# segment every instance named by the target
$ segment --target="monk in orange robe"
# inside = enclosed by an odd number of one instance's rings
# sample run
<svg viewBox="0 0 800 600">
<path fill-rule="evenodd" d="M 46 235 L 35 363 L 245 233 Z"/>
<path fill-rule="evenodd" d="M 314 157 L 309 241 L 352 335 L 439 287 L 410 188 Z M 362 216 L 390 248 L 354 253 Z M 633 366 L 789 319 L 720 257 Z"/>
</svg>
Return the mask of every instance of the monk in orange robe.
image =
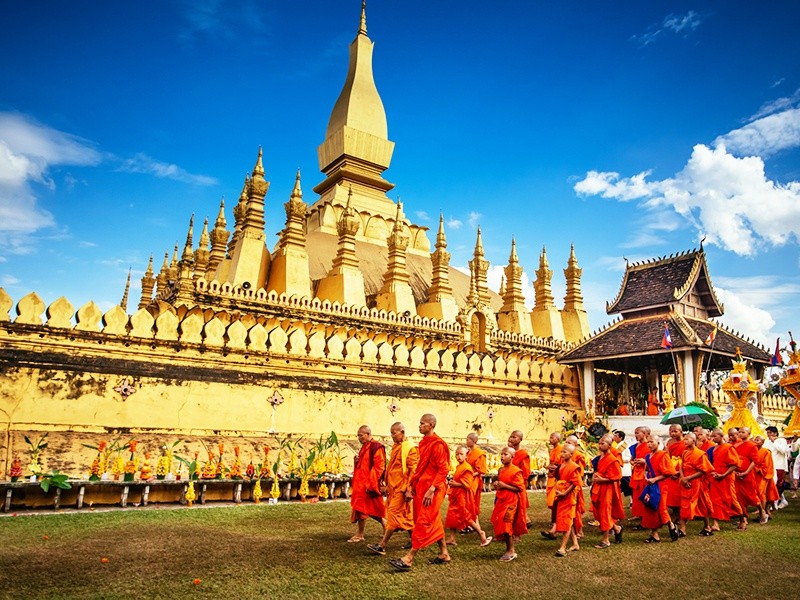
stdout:
<svg viewBox="0 0 800 600">
<path fill-rule="evenodd" d="M 385 506 L 381 488 L 383 484 L 383 477 L 386 466 L 386 453 L 383 445 L 372 439 L 371 429 L 365 424 L 358 429 L 357 437 L 361 445 L 360 451 L 354 462 L 354 470 L 350 488 L 351 522 L 357 523 L 357 533 L 346 541 L 353 543 L 364 541 L 365 524 L 368 518 L 372 518 L 379 522 L 383 529 L 385 525 Z"/>
<path fill-rule="evenodd" d="M 478 439 L 477 433 L 473 432 L 467 436 L 466 441 L 467 453 L 466 460 L 470 465 L 475 473 L 476 483 L 473 498 L 473 519 L 479 523 L 479 518 L 481 506 L 481 500 L 483 489 L 483 478 L 488 472 L 486 452 L 477 445 Z"/>
<path fill-rule="evenodd" d="M 521 511 L 525 518 L 526 525 L 530 526 L 531 522 L 527 512 L 529 503 L 527 494 L 528 484 L 531 473 L 531 468 L 530 457 L 527 451 L 521 448 L 520 445 L 523 439 L 522 431 L 516 430 L 510 434 L 507 445 L 515 450 L 512 463 L 516 466 L 521 469 L 524 478 L 525 492 L 521 495 L 520 499 L 522 503 Z"/>
<path fill-rule="evenodd" d="M 582 480 L 582 472 L 580 467 L 573 459 L 576 447 L 569 443 L 565 443 L 562 449 L 562 463 L 559 468 L 555 496 L 554 506 L 556 514 L 555 521 L 556 533 L 563 533 L 560 548 L 555 552 L 556 557 L 564 557 L 567 553 L 567 543 L 571 538 L 572 544 L 569 550 L 580 550 L 574 527 L 578 502 L 578 496 L 581 492 Z"/>
<path fill-rule="evenodd" d="M 547 468 L 546 495 L 546 500 L 547 506 L 551 511 L 551 526 L 550 530 L 544 530 L 540 532 L 542 536 L 548 539 L 556 539 L 555 530 L 555 510 L 553 509 L 555 497 L 555 488 L 557 480 L 558 469 L 561 463 L 561 451 L 563 447 L 561 440 L 561 434 L 557 432 L 552 432 L 549 437 L 549 443 L 551 446 L 549 453 L 549 460 Z"/>
<path fill-rule="evenodd" d="M 501 451 L 501 462 L 503 466 L 499 469 L 497 480 L 493 483 L 493 487 L 496 491 L 494 508 L 492 513 L 491 520 L 494 530 L 494 537 L 506 543 L 506 551 L 499 560 L 505 562 L 516 560 L 515 542 L 527 531 L 526 518 L 523 510 L 522 497 L 527 494 L 524 476 L 522 470 L 513 464 L 513 458 L 517 451 L 508 446 Z"/>
<path fill-rule="evenodd" d="M 647 402 L 647 407 L 646 414 L 649 416 L 656 416 L 659 414 L 659 410 L 664 407 L 664 404 L 660 402 L 657 388 L 653 387 L 648 395 Z"/>
<path fill-rule="evenodd" d="M 641 518 L 644 512 L 644 507 L 640 499 L 641 493 L 645 486 L 646 468 L 645 457 L 650 453 L 646 439 L 650 434 L 650 429 L 644 426 L 636 427 L 634 434 L 636 441 L 630 448 L 632 472 L 630 481 L 632 493 L 631 512 L 632 517 Z"/>
<path fill-rule="evenodd" d="M 679 481 L 682 456 L 686 448 L 683 438 L 683 432 L 681 426 L 673 423 L 669 428 L 669 438 L 666 443 L 666 450 L 670 457 L 673 463 L 675 475 L 665 481 L 667 492 L 667 505 L 672 514 L 673 520 L 677 520 L 680 514 L 682 493 L 681 490 L 681 485 Z"/>
<path fill-rule="evenodd" d="M 715 445 L 711 439 L 709 431 L 701 427 L 696 429 L 695 433 L 696 437 L 696 445 L 701 451 L 706 452 Z"/>
<path fill-rule="evenodd" d="M 586 504 L 582 486 L 585 480 L 584 476 L 587 466 L 587 460 L 586 456 L 581 449 L 578 437 L 574 435 L 569 435 L 566 442 L 573 445 L 576 448 L 571 459 L 580 467 L 580 478 L 581 488 L 578 492 L 574 529 L 575 535 L 577 539 L 582 539 L 584 536 L 583 515 L 586 510 Z"/>
<path fill-rule="evenodd" d="M 712 508 L 712 522 L 711 531 L 720 531 L 719 520 L 729 521 L 733 516 L 741 516 L 742 510 L 737 500 L 734 474 L 739 465 L 740 459 L 733 445 L 727 442 L 722 429 L 716 427 L 711 434 L 711 438 L 715 445 L 709 453 L 714 469 L 711 473 L 710 486 L 710 492 Z"/>
<path fill-rule="evenodd" d="M 594 548 L 603 549 L 610 547 L 610 533 L 614 532 L 616 543 L 620 543 L 622 539 L 622 528 L 617 521 L 625 518 L 620 483 L 622 477 L 621 462 L 617 456 L 611 452 L 613 437 L 605 434 L 599 441 L 600 456 L 592 478 L 591 499 L 593 513 L 602 534 L 602 539 Z"/>
<path fill-rule="evenodd" d="M 747 506 L 757 506 L 759 511 L 759 522 L 765 523 L 767 519 L 759 502 L 755 469 L 758 457 L 758 449 L 754 442 L 749 439 L 751 430 L 747 427 L 741 427 L 738 431 L 739 442 L 734 445 L 740 460 L 739 468 L 735 473 L 736 492 L 738 501 L 742 511 L 742 517 L 738 529 L 742 530 L 747 528 Z"/>
<path fill-rule="evenodd" d="M 464 529 L 469 526 L 479 533 L 481 541 L 480 546 L 487 546 L 493 539 L 488 537 L 474 518 L 474 491 L 477 481 L 471 465 L 466 461 L 467 451 L 466 446 L 458 446 L 455 453 L 457 464 L 454 474 L 449 484 L 448 496 L 449 502 L 445 520 L 445 527 L 449 532 L 449 536 L 446 541 L 447 545 L 456 545 L 455 535 L 457 531 Z"/>
<path fill-rule="evenodd" d="M 704 518 L 704 527 L 700 535 L 707 536 L 714 535 L 710 525 L 711 509 L 704 479 L 705 475 L 713 471 L 713 467 L 708 459 L 707 454 L 696 446 L 696 434 L 688 433 L 684 438 L 685 450 L 682 458 L 680 470 L 681 502 L 679 529 L 686 536 L 686 523 L 697 517 Z"/>
<path fill-rule="evenodd" d="M 416 470 L 411 477 L 409 488 L 406 492 L 406 498 L 413 501 L 414 526 L 412 532 L 412 547 L 405 556 L 389 561 L 397 571 L 410 571 L 416 553 L 423 548 L 434 543 L 438 545 L 439 555 L 431 561 L 437 564 L 449 563 L 451 559 L 445 542 L 444 529 L 440 513 L 441 506 L 446 493 L 446 482 L 450 467 L 450 452 L 447 443 L 434 432 L 437 418 L 431 414 L 425 414 L 420 418 L 419 431 L 423 436 L 419 444 L 419 462 Z"/>
<path fill-rule="evenodd" d="M 774 462 L 771 451 L 763 446 L 765 439 L 761 436 L 756 436 L 752 439 L 758 448 L 758 456 L 756 464 L 756 472 L 757 486 L 759 498 L 764 513 L 768 519 L 772 518 L 770 507 L 774 506 L 774 503 L 780 499 L 775 479 L 775 473 Z"/>
<path fill-rule="evenodd" d="M 416 467 L 419 457 L 418 449 L 406 438 L 404 424 L 397 422 L 390 427 L 390 434 L 394 443 L 389 458 L 385 474 L 386 512 L 386 524 L 383 538 L 376 544 L 368 544 L 367 548 L 376 554 L 385 555 L 385 548 L 395 531 L 408 531 L 410 536 L 413 525 L 413 515 L 411 501 L 407 500 L 405 494 L 409 486 L 410 478 Z"/>
<path fill-rule="evenodd" d="M 659 439 L 651 434 L 647 439 L 647 443 L 650 453 L 647 458 L 645 484 L 657 483 L 660 489 L 661 495 L 660 502 L 657 508 L 653 509 L 643 503 L 642 527 L 650 530 L 650 535 L 644 543 L 660 543 L 659 529 L 666 524 L 670 531 L 672 541 L 678 540 L 677 528 L 671 520 L 667 506 L 667 495 L 666 480 L 675 474 L 673 463 L 665 450 L 659 450 Z"/>
</svg>

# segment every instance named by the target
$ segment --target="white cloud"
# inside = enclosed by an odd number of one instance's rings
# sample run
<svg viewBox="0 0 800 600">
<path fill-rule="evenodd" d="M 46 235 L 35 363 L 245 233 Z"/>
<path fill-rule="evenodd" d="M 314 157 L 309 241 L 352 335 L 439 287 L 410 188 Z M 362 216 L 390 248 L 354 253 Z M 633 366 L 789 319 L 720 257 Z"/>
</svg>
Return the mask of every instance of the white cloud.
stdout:
<svg viewBox="0 0 800 600">
<path fill-rule="evenodd" d="M 483 215 L 480 213 L 474 211 L 469 213 L 468 220 L 469 224 L 472 228 L 476 228 L 480 220 Z"/>
<path fill-rule="evenodd" d="M 717 146 L 724 146 L 730 151 L 739 155 L 758 155 L 766 158 L 783 150 L 800 146 L 800 108 L 793 108 L 759 118 L 741 128 L 737 129 L 717 138 L 714 143 Z"/>
<path fill-rule="evenodd" d="M 420 220 L 424 222 L 430 221 L 430 217 L 428 213 L 425 211 L 417 211 L 413 214 Z"/>
<path fill-rule="evenodd" d="M 11 275 L 5 274 L 0 277 L 0 284 L 6 286 L 10 286 L 19 284 L 22 281 Z"/>
<path fill-rule="evenodd" d="M 632 40 L 642 46 L 646 46 L 654 42 L 665 33 L 671 32 L 677 34 L 683 33 L 685 35 L 696 30 L 703 21 L 705 17 L 693 11 L 690 11 L 684 15 L 677 15 L 671 14 L 665 17 L 661 23 L 651 24 L 643 34 L 630 36 Z"/>
<path fill-rule="evenodd" d="M 723 144 L 712 149 L 700 143 L 695 147 L 685 167 L 673 177 L 658 181 L 647 181 L 648 171 L 629 178 L 620 177 L 619 173 L 591 171 L 573 187 L 579 195 L 597 195 L 622 201 L 641 200 L 643 206 L 656 214 L 661 210 L 672 210 L 697 228 L 699 235 L 706 235 L 708 242 L 742 255 L 754 256 L 762 245 L 780 246 L 792 239 L 800 239 L 800 182 L 778 183 L 766 178 L 763 160 L 759 157 L 739 158 L 729 154 Z"/>
<path fill-rule="evenodd" d="M 215 185 L 219 182 L 211 176 L 192 174 L 175 164 L 160 162 L 143 153 L 137 153 L 132 157 L 124 160 L 117 170 L 123 172 L 149 174 L 161 178 L 165 178 L 196 185 Z"/>
<path fill-rule="evenodd" d="M 10 112 L 0 112 L 0 243 L 14 252 L 23 252 L 29 241 L 28 236 L 37 231 L 54 225 L 53 215 L 39 206 L 35 186 L 43 186 L 49 189 L 55 189 L 55 183 L 49 175 L 50 167 L 70 165 L 77 166 L 95 165 L 101 161 L 101 155 L 92 147 L 91 143 L 76 136 L 45 126 L 24 115 Z"/>
<path fill-rule="evenodd" d="M 744 337 L 752 339 L 766 346 L 775 339 L 771 329 L 776 324 L 770 312 L 746 301 L 745 297 L 723 287 L 715 286 L 715 292 L 720 301 L 724 304 L 725 314 L 720 320 L 727 328 L 740 332 Z"/>
<path fill-rule="evenodd" d="M 452 218 L 447 221 L 447 227 L 450 229 L 456 230 L 460 229 L 463 225 L 463 222 L 457 219 L 453 218 Z"/>
</svg>

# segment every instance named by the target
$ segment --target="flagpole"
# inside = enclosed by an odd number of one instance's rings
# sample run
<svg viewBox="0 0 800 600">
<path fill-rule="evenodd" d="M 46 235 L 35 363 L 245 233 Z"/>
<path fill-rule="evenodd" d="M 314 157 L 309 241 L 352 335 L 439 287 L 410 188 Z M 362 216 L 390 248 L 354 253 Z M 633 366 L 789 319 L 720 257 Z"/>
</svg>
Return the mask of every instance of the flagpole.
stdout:
<svg viewBox="0 0 800 600">
<path fill-rule="evenodd" d="M 714 346 L 716 342 L 717 332 L 718 327 L 717 323 L 714 323 L 714 328 L 712 329 L 713 337 L 710 346 L 708 362 L 708 367 L 707 371 L 710 376 L 711 370 L 711 363 L 713 358 Z M 709 409 L 713 407 L 713 404 L 711 395 L 711 391 L 708 387 L 707 390 L 708 394 L 707 395 Z M 707 384 L 709 382 L 707 376 Z"/>
</svg>

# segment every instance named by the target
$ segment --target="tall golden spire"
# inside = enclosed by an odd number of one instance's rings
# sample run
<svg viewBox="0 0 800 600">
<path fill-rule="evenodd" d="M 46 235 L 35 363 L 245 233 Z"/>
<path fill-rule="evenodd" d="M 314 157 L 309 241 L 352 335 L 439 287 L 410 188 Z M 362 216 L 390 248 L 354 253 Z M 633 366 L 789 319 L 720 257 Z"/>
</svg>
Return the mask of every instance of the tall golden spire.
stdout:
<svg viewBox="0 0 800 600">
<path fill-rule="evenodd" d="M 535 308 L 540 309 L 549 308 L 554 306 L 554 299 L 551 287 L 551 282 L 553 271 L 549 268 L 549 264 L 547 259 L 546 248 L 543 246 L 540 256 L 539 268 L 536 272 L 537 277 L 534 285 L 535 289 Z"/>
<path fill-rule="evenodd" d="M 512 242 L 508 265 L 504 268 L 504 283 L 500 293 L 503 299 L 503 305 L 497 316 L 498 327 L 503 330 L 525 334 L 533 334 L 533 329 L 531 319 L 524 303 L 525 299 L 522 290 L 522 276 L 523 270 L 519 263 L 515 240 L 512 236 Z"/>
<path fill-rule="evenodd" d="M 430 254 L 432 269 L 432 280 L 428 293 L 427 302 L 418 306 L 417 311 L 419 315 L 442 320 L 454 320 L 458 313 L 458 307 L 453 295 L 452 287 L 449 282 L 449 264 L 451 256 L 446 249 L 447 245 L 444 226 L 443 214 L 440 212 L 440 217 L 434 252 Z"/>
<path fill-rule="evenodd" d="M 409 279 L 406 260 L 406 252 L 409 242 L 409 236 L 405 230 L 406 226 L 402 208 L 402 203 L 398 201 L 396 215 L 393 229 L 387 240 L 389 251 L 387 270 L 384 276 L 383 284 L 376 297 L 376 308 L 408 315 L 416 314 L 416 307 Z"/>
<path fill-rule="evenodd" d="M 360 25 L 358 33 L 367 36 L 366 13 L 366 0 L 362 0 L 361 18 Z"/>
<path fill-rule="evenodd" d="M 226 228 L 226 221 L 224 213 L 225 206 L 223 197 L 220 203 L 220 209 L 214 227 L 210 233 L 211 245 L 211 251 L 209 257 L 208 268 L 208 272 L 212 274 L 216 271 L 218 265 L 224 260 L 226 253 L 226 245 L 230 234 Z"/>
<path fill-rule="evenodd" d="M 566 292 L 564 300 L 564 308 L 561 313 L 565 339 L 572 342 L 577 342 L 588 337 L 590 333 L 587 313 L 584 307 L 580 284 L 582 270 L 578 265 L 573 243 L 570 250 L 570 256 L 568 260 L 568 265 L 564 272 L 566 280 Z"/>
<path fill-rule="evenodd" d="M 148 265 L 145 273 L 141 280 L 141 295 L 138 307 L 140 309 L 145 307 L 151 303 L 153 291 L 156 283 L 156 278 L 154 277 L 153 264 L 153 256 L 151 253 Z"/>
<path fill-rule="evenodd" d="M 284 203 L 286 217 L 285 228 L 280 232 L 278 245 L 272 260 L 267 287 L 268 291 L 276 291 L 279 295 L 284 293 L 288 296 L 311 297 L 311 281 L 309 273 L 309 264 L 304 227 L 307 205 L 302 199 L 301 174 L 299 168 L 296 175 L 295 184 L 288 202 Z"/>
<path fill-rule="evenodd" d="M 194 214 L 192 214 L 190 220 L 189 229 L 188 229 L 186 241 L 181 259 L 182 262 L 193 261 L 193 254 L 192 250 L 193 246 L 193 228 Z"/>
<path fill-rule="evenodd" d="M 490 298 L 487 283 L 487 275 L 490 263 L 484 257 L 484 251 L 482 243 L 481 229 L 478 226 L 476 243 L 473 258 L 469 263 L 472 275 L 471 290 L 471 295 L 479 303 L 485 306 L 490 306 Z"/>
<path fill-rule="evenodd" d="M 131 281 L 131 269 L 129 266 L 129 270 L 124 291 L 120 304 L 120 306 L 123 310 L 127 311 L 127 305 L 130 287 Z"/>
</svg>

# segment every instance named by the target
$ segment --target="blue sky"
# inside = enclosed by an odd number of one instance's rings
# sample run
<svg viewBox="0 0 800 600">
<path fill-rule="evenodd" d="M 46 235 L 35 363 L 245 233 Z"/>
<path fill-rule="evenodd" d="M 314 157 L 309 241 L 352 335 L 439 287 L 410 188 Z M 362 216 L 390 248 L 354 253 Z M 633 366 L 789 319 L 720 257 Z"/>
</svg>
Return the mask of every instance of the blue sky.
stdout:
<svg viewBox="0 0 800 600">
<path fill-rule="evenodd" d="M 412 221 L 434 227 L 443 210 L 453 265 L 467 266 L 479 224 L 495 282 L 509 254 L 512 235 L 527 276 L 533 279 L 542 245 L 547 247 L 557 304 L 564 300 L 563 270 L 573 241 L 583 271 L 583 291 L 593 330 L 609 322 L 604 305 L 616 296 L 625 263 L 694 248 L 704 236 L 713 282 L 727 310 L 722 322 L 768 345 L 796 326 L 800 303 L 800 35 L 800 2 L 510 2 L 369 0 L 368 31 L 375 44 L 374 71 L 396 149 L 387 177 Z M 119 302 L 129 266 L 133 269 L 132 309 L 150 253 L 159 267 L 164 252 L 185 239 L 189 216 L 214 219 L 221 197 L 228 199 L 227 217 L 261 145 L 270 188 L 267 198 L 267 231 L 271 246 L 284 223 L 283 205 L 301 168 L 306 201 L 314 201 L 312 187 L 322 180 L 315 155 L 346 74 L 348 45 L 358 28 L 359 0 L 221 1 L 108 3 L 19 2 L 6 5 L 0 27 L 0 285 L 16 300 L 34 289 L 48 304 L 63 294 L 77 307 L 92 299 L 105 309 Z"/>
</svg>

